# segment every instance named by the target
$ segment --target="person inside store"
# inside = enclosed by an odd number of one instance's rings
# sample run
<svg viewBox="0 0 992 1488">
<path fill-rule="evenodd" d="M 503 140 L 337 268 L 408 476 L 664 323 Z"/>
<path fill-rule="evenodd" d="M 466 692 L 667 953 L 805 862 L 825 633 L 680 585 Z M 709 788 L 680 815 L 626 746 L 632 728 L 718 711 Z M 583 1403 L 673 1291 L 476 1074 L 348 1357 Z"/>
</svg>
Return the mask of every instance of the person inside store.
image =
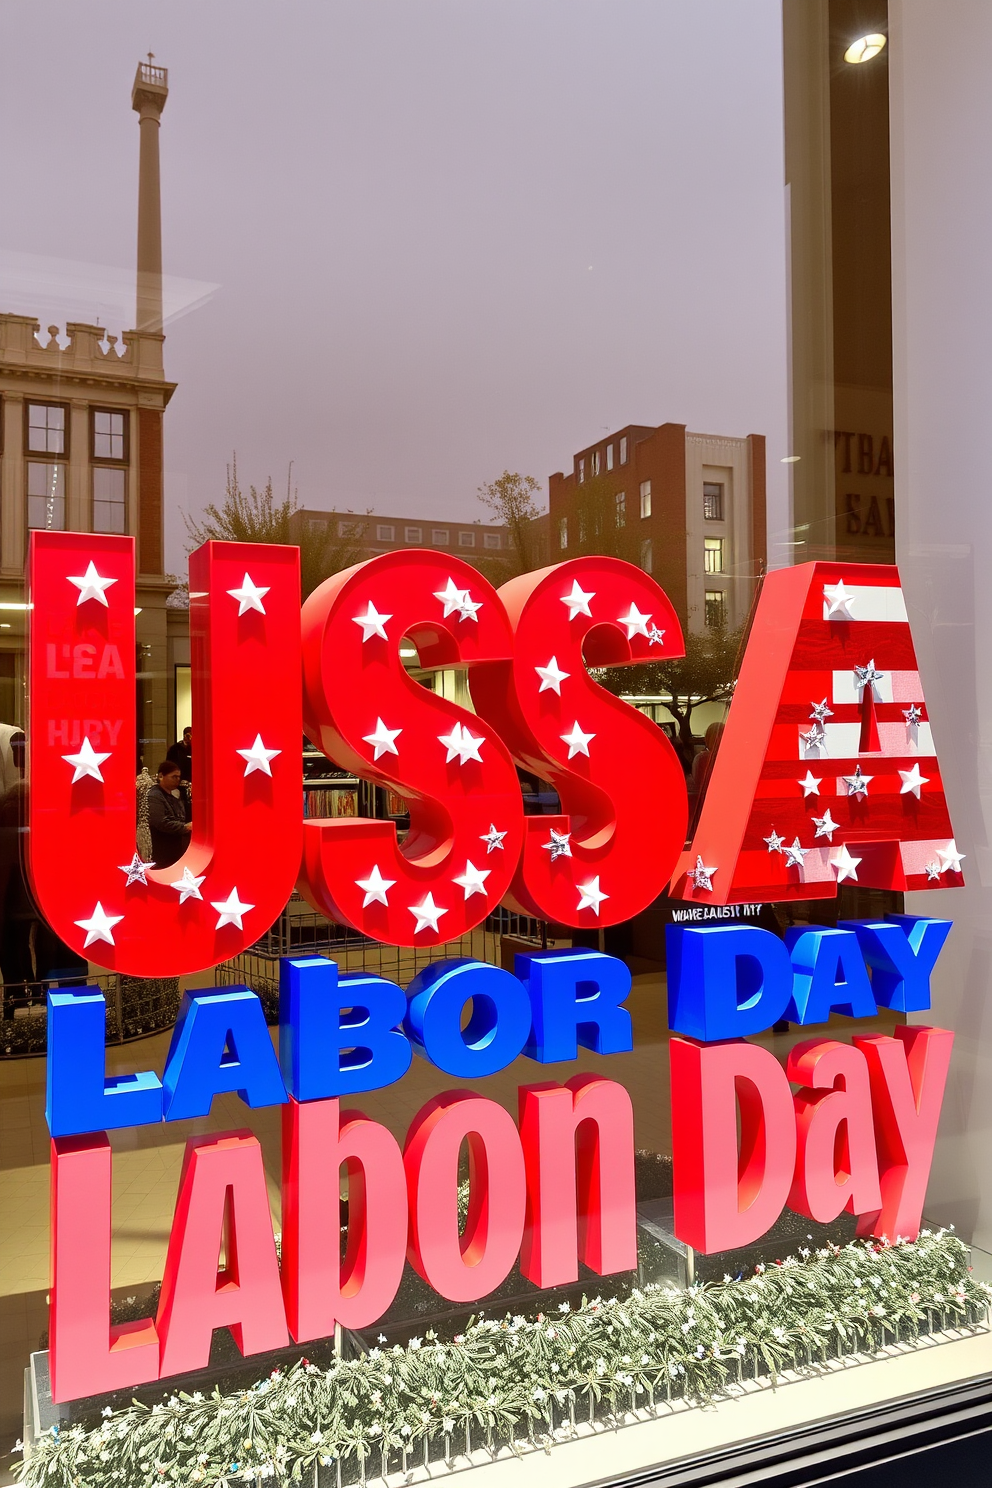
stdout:
<svg viewBox="0 0 992 1488">
<path fill-rule="evenodd" d="M 157 867 L 166 867 L 176 862 L 183 854 L 190 840 L 191 826 L 187 820 L 185 806 L 180 789 L 180 766 L 169 758 L 158 765 L 156 783 L 147 791 L 148 822 L 151 839 L 152 858 Z"/>
<path fill-rule="evenodd" d="M 183 731 L 182 738 L 172 745 L 167 753 L 167 758 L 179 768 L 181 781 L 186 782 L 191 782 L 191 761 L 192 757 L 191 744 L 191 728 L 187 726 Z"/>
</svg>

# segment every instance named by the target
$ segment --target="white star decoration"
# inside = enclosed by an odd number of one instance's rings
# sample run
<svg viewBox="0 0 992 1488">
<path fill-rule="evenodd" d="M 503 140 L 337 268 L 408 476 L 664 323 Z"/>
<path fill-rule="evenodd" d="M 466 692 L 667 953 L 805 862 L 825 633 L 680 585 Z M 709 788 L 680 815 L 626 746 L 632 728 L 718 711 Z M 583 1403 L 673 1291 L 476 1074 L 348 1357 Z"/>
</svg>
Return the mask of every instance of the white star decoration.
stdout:
<svg viewBox="0 0 992 1488">
<path fill-rule="evenodd" d="M 126 874 L 126 888 L 135 882 L 147 886 L 147 870 L 156 867 L 154 862 L 144 862 L 136 851 L 130 863 L 126 865 L 119 865 L 120 870 Z"/>
<path fill-rule="evenodd" d="M 941 869 L 937 863 L 930 862 L 925 865 L 925 870 L 928 880 L 938 880 L 941 874 Z"/>
<path fill-rule="evenodd" d="M 117 916 L 107 915 L 99 901 L 97 901 L 93 914 L 89 919 L 83 919 L 73 922 L 86 932 L 84 943 L 84 949 L 99 941 L 114 945 L 113 927 L 123 919 L 123 915 Z"/>
<path fill-rule="evenodd" d="M 482 602 L 476 602 L 472 600 L 468 590 L 462 591 L 462 598 L 459 607 L 459 620 L 463 621 L 467 619 L 471 619 L 477 623 L 477 612 L 482 608 Z"/>
<path fill-rule="evenodd" d="M 116 583 L 117 579 L 107 578 L 102 578 L 98 573 L 92 560 L 88 565 L 85 575 L 76 577 L 68 576 L 68 581 L 79 589 L 79 593 L 76 603 L 77 607 L 89 600 L 95 600 L 105 607 L 109 608 L 108 600 L 105 592 L 107 588 Z"/>
<path fill-rule="evenodd" d="M 903 710 L 903 715 L 909 728 L 916 728 L 922 719 L 922 712 L 917 705 L 912 704 L 909 709 Z"/>
<path fill-rule="evenodd" d="M 551 827 L 549 841 L 541 845 L 544 850 L 550 851 L 551 857 L 550 861 L 554 863 L 560 857 L 572 857 L 570 845 L 570 833 L 560 833 Z"/>
<path fill-rule="evenodd" d="M 842 619 L 852 619 L 851 610 L 855 601 L 855 596 L 845 588 L 843 580 L 835 585 L 823 585 L 823 592 L 824 598 L 827 608 L 826 618 L 831 618 L 839 614 Z"/>
<path fill-rule="evenodd" d="M 635 634 L 641 634 L 648 638 L 649 634 L 648 622 L 652 619 L 650 613 L 642 614 L 632 602 L 627 615 L 618 617 L 618 623 L 625 625 L 627 629 L 627 638 L 631 639 Z"/>
<path fill-rule="evenodd" d="M 577 614 L 585 615 L 591 618 L 591 611 L 589 607 L 589 602 L 595 595 L 595 591 L 586 592 L 582 590 L 577 580 L 573 580 L 572 590 L 569 594 L 561 596 L 561 601 L 569 610 L 569 620 L 574 619 Z"/>
<path fill-rule="evenodd" d="M 797 783 L 803 788 L 804 798 L 812 794 L 819 795 L 819 787 L 822 782 L 822 778 L 813 777 L 811 771 L 808 770 L 805 777 Z"/>
<path fill-rule="evenodd" d="M 773 827 L 769 836 L 762 839 L 767 845 L 769 852 L 777 852 L 781 853 L 783 850 L 784 838 L 777 833 Z"/>
<path fill-rule="evenodd" d="M 833 821 L 829 807 L 822 818 L 812 818 L 815 828 L 816 826 L 815 839 L 825 835 L 832 844 L 832 833 L 839 829 L 839 824 Z"/>
<path fill-rule="evenodd" d="M 965 855 L 957 851 L 955 842 L 952 838 L 946 849 L 938 849 L 938 857 L 940 861 L 940 869 L 942 873 L 947 872 L 961 873 L 961 863 Z"/>
<path fill-rule="evenodd" d="M 198 888 L 204 881 L 205 875 L 195 876 L 188 867 L 184 867 L 181 880 L 171 882 L 170 886 L 177 890 L 180 894 L 180 906 L 190 898 L 202 901 L 202 896 Z"/>
<path fill-rule="evenodd" d="M 379 716 L 374 732 L 367 736 L 363 736 L 363 740 L 374 747 L 374 760 L 378 760 L 385 753 L 398 755 L 398 750 L 394 741 L 403 730 L 401 728 L 393 730 L 387 728 Z"/>
<path fill-rule="evenodd" d="M 656 626 L 652 625 L 648 632 L 649 645 L 662 644 L 664 640 L 665 631 L 660 629 Z"/>
<path fill-rule="evenodd" d="M 818 703 L 811 704 L 811 711 L 810 716 L 811 720 L 821 724 L 825 722 L 826 718 L 833 716 L 833 712 L 829 707 L 826 699 Z"/>
<path fill-rule="evenodd" d="M 465 900 L 468 900 L 472 895 L 477 893 L 485 896 L 489 893 L 485 886 L 485 881 L 490 874 L 491 870 L 481 870 L 475 867 L 470 860 L 466 860 L 465 872 L 461 875 L 453 878 L 453 882 L 464 889 Z"/>
<path fill-rule="evenodd" d="M 356 886 L 364 891 L 363 909 L 374 903 L 380 903 L 388 907 L 387 891 L 397 882 L 384 879 L 377 864 L 375 864 L 366 880 L 355 880 Z"/>
<path fill-rule="evenodd" d="M 808 733 L 799 735 L 807 756 L 813 751 L 819 752 L 821 749 L 825 749 L 826 741 L 826 730 L 818 723 L 814 723 Z"/>
<path fill-rule="evenodd" d="M 110 752 L 94 752 L 87 735 L 83 739 L 78 753 L 62 756 L 63 760 L 73 766 L 74 771 L 71 783 L 73 784 L 85 777 L 91 777 L 104 784 L 100 765 L 111 757 Z"/>
<path fill-rule="evenodd" d="M 863 666 L 855 665 L 854 670 L 856 690 L 862 692 L 866 686 L 870 686 L 873 691 L 877 691 L 876 685 L 886 674 L 877 670 L 873 659 Z"/>
<path fill-rule="evenodd" d="M 914 764 L 911 770 L 898 770 L 899 775 L 902 782 L 900 790 L 900 794 L 912 793 L 916 798 L 920 799 L 922 786 L 929 783 L 929 778 L 921 775 L 919 764 Z"/>
<path fill-rule="evenodd" d="M 443 618 L 447 618 L 451 614 L 457 612 L 460 620 L 471 619 L 477 622 L 477 612 L 481 607 L 481 602 L 473 602 L 470 597 L 469 592 L 458 588 L 453 579 L 449 576 L 445 589 L 441 591 L 435 591 L 433 596 L 441 601 L 444 607 Z"/>
<path fill-rule="evenodd" d="M 868 785 L 874 777 L 863 775 L 860 764 L 857 764 L 854 776 L 846 777 L 841 777 L 848 789 L 848 795 L 860 798 L 868 796 Z"/>
<path fill-rule="evenodd" d="M 420 905 L 414 906 L 409 906 L 409 912 L 416 917 L 415 934 L 429 927 L 434 933 L 439 933 L 438 919 L 448 911 L 435 903 L 432 893 L 428 892 Z"/>
<path fill-rule="evenodd" d="M 239 930 L 243 930 L 242 916 L 253 909 L 254 905 L 240 901 L 236 888 L 233 888 L 226 901 L 211 901 L 212 906 L 218 913 L 219 918 L 215 927 L 218 930 L 229 924 L 236 926 Z"/>
<path fill-rule="evenodd" d="M 385 622 L 391 619 L 393 615 L 379 613 L 370 599 L 368 603 L 366 614 L 353 617 L 353 623 L 362 627 L 363 634 L 362 638 L 363 644 L 373 635 L 384 639 L 388 639 L 385 627 Z"/>
<path fill-rule="evenodd" d="M 830 865 L 836 871 L 838 884 L 849 878 L 854 882 L 858 882 L 857 868 L 861 861 L 862 857 L 853 857 L 850 853 L 846 844 L 843 844 L 830 860 Z"/>
<path fill-rule="evenodd" d="M 577 754 L 589 756 L 588 744 L 595 737 L 595 733 L 584 733 L 576 720 L 570 734 L 564 734 L 559 737 L 569 746 L 568 760 L 572 759 Z"/>
<path fill-rule="evenodd" d="M 556 694 L 561 695 L 561 682 L 571 675 L 560 669 L 555 656 L 552 656 L 546 666 L 535 666 L 535 670 L 542 681 L 538 693 L 542 693 L 546 690 L 553 690 Z"/>
<path fill-rule="evenodd" d="M 600 890 L 600 879 L 597 875 L 585 884 L 577 885 L 580 895 L 580 899 L 577 907 L 579 911 L 590 908 L 598 918 L 600 903 L 610 896 Z"/>
<path fill-rule="evenodd" d="M 457 756 L 461 766 L 471 759 L 481 763 L 480 747 L 486 740 L 481 736 L 473 736 L 463 724 L 456 722 L 448 736 L 437 736 L 439 741 L 444 745 L 447 751 L 445 763 L 450 763 Z"/>
<path fill-rule="evenodd" d="M 253 610 L 265 615 L 265 611 L 262 599 L 269 591 L 270 586 L 257 587 L 246 571 L 241 589 L 233 589 L 226 591 L 230 596 L 237 600 L 239 605 L 238 616 L 243 616 L 248 610 Z"/>
<path fill-rule="evenodd" d="M 270 761 L 282 752 L 277 749 L 269 749 L 265 747 L 260 735 L 256 734 L 255 740 L 250 749 L 240 749 L 236 751 L 246 762 L 244 773 L 245 779 L 258 770 L 271 778 Z"/>
<path fill-rule="evenodd" d="M 487 855 L 495 850 L 505 850 L 503 846 L 503 840 L 507 834 L 507 831 L 498 831 L 492 823 L 488 834 L 481 834 L 480 838 L 486 845 L 487 851 Z"/>
<path fill-rule="evenodd" d="M 705 866 L 701 856 L 697 855 L 695 867 L 687 872 L 687 876 L 697 889 L 712 890 L 712 878 L 718 869 L 714 866 Z"/>
<path fill-rule="evenodd" d="M 797 836 L 791 845 L 786 845 L 783 850 L 786 860 L 786 867 L 794 866 L 802 870 L 804 867 L 804 857 L 811 849 L 802 847 Z"/>
</svg>

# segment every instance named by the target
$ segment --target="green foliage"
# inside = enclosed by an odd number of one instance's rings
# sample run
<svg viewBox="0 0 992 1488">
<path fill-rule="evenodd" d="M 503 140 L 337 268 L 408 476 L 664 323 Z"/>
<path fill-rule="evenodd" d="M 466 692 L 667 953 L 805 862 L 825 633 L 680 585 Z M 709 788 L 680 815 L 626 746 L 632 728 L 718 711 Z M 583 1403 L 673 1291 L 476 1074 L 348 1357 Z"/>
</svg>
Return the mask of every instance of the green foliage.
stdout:
<svg viewBox="0 0 992 1488">
<path fill-rule="evenodd" d="M 614 557 L 639 565 L 640 557 L 638 536 L 625 500 L 623 507 L 618 506 L 615 486 L 604 477 L 590 477 L 575 487 L 574 504 L 569 521 L 569 537 L 568 556 L 600 555 Z"/>
<path fill-rule="evenodd" d="M 499 584 L 515 576 L 531 571 L 545 561 L 540 522 L 542 513 L 533 496 L 540 489 L 540 483 L 536 478 L 505 470 L 500 477 L 479 487 L 477 492 L 480 502 L 493 513 L 495 520 L 507 528 L 513 546 L 505 558 L 483 557 L 479 565 L 493 583 Z"/>
<path fill-rule="evenodd" d="M 791 1369 L 810 1370 L 838 1355 L 871 1351 L 945 1326 L 985 1321 L 992 1289 L 970 1278 L 967 1247 L 944 1231 L 892 1246 L 860 1241 L 789 1258 L 746 1279 L 691 1289 L 649 1288 L 619 1299 L 587 1301 L 573 1311 L 564 1303 L 553 1316 L 475 1321 L 450 1344 L 431 1336 L 322 1369 L 303 1360 L 241 1392 L 207 1397 L 180 1391 L 150 1409 L 141 1405 L 111 1413 L 92 1431 L 78 1425 L 55 1430 L 38 1440 L 15 1472 L 29 1488 L 183 1488 L 272 1478 L 278 1484 L 332 1482 L 326 1471 L 343 1462 L 346 1483 L 379 1472 L 386 1462 L 447 1458 L 478 1445 L 525 1440 L 549 1445 L 574 1433 L 577 1420 L 611 1419 L 678 1397 L 706 1400 L 728 1383 Z"/>
<path fill-rule="evenodd" d="M 288 477 L 286 496 L 280 500 L 275 497 L 271 476 L 262 490 L 250 486 L 247 494 L 240 487 L 235 456 L 227 470 L 225 496 L 220 505 L 213 503 L 207 505 L 200 520 L 194 520 L 184 511 L 183 517 L 189 539 L 188 551 L 208 540 L 295 545 L 300 547 L 301 589 L 304 600 L 328 576 L 360 561 L 364 554 L 362 542 L 354 537 L 336 538 L 331 523 L 313 530 L 299 519 L 297 493 L 291 489 Z"/>
</svg>

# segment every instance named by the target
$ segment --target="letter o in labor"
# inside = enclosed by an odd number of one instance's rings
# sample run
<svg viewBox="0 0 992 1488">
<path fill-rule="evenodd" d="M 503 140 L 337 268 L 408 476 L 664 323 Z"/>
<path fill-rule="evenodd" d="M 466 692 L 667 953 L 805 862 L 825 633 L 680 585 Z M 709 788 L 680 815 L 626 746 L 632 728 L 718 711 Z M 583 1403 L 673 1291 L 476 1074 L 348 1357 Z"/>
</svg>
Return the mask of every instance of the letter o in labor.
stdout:
<svg viewBox="0 0 992 1488">
<path fill-rule="evenodd" d="M 410 1128 L 404 1153 L 409 1199 L 410 1224 L 408 1258 L 418 1273 L 437 1293 L 454 1302 L 471 1302 L 485 1296 L 501 1284 L 517 1259 L 523 1233 L 526 1198 L 524 1159 L 515 1121 L 501 1105 L 467 1092 L 449 1092 L 433 1099 L 419 1112 Z M 464 1232 L 460 1233 L 458 1209 L 458 1174 L 460 1149 L 468 1141 L 470 1193 L 468 1214 Z"/>
<path fill-rule="evenodd" d="M 475 1079 L 494 1074 L 509 1065 L 521 1052 L 530 1034 L 532 1018 L 529 994 L 516 977 L 498 967 L 472 960 L 449 960 L 431 964 L 415 977 L 408 990 L 409 1005 L 404 1027 L 412 1043 L 435 1065 L 452 1076 Z M 470 998 L 474 1006 L 467 1027 L 461 1028 L 462 1011 Z"/>
</svg>

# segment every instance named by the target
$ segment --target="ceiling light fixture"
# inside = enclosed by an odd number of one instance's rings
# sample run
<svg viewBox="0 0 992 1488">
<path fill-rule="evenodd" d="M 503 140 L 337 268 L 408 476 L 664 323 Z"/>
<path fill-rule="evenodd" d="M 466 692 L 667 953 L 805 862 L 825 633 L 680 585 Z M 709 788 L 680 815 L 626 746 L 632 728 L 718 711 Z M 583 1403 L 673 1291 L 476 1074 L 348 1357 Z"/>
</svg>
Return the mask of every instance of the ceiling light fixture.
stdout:
<svg viewBox="0 0 992 1488">
<path fill-rule="evenodd" d="M 886 44 L 886 35 L 879 33 L 871 33 L 859 38 L 848 47 L 844 54 L 844 60 L 851 64 L 860 64 L 871 60 L 883 50 Z"/>
</svg>

